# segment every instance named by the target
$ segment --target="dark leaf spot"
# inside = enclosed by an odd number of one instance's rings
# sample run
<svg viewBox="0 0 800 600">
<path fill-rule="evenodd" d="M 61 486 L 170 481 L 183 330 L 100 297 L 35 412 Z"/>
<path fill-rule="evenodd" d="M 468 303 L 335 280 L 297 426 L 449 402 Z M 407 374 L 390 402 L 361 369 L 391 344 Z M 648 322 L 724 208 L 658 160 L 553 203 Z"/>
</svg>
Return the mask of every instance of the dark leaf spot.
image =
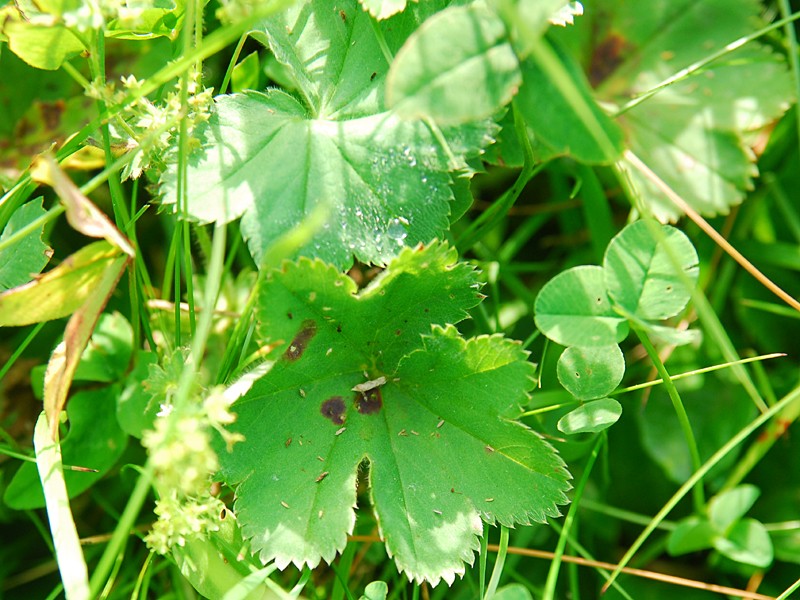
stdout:
<svg viewBox="0 0 800 600">
<path fill-rule="evenodd" d="M 372 81 L 376 78 L 377 74 L 377 72 L 373 72 L 370 77 L 370 81 Z"/>
<path fill-rule="evenodd" d="M 355 404 L 357 411 L 361 414 L 374 414 L 380 411 L 382 404 L 382 397 L 380 388 L 374 388 L 365 392 L 356 392 L 355 397 Z"/>
<path fill-rule="evenodd" d="M 591 85 L 596 88 L 601 83 L 619 67 L 626 57 L 633 49 L 633 45 L 619 34 L 613 32 L 597 45 L 592 56 L 589 68 L 589 77 Z"/>
<path fill-rule="evenodd" d="M 300 358 L 307 347 L 309 342 L 317 334 L 317 327 L 315 321 L 308 319 L 303 321 L 300 331 L 296 335 L 283 355 L 286 360 L 294 361 Z"/>
<path fill-rule="evenodd" d="M 344 399 L 340 396 L 334 396 L 324 401 L 321 406 L 320 411 L 323 416 L 331 420 L 331 422 L 337 425 L 343 424 L 345 420 L 345 404 Z"/>
<path fill-rule="evenodd" d="M 398 330 L 394 330 L 396 331 L 394 332 L 396 336 L 400 336 L 402 332 L 401 331 L 400 329 L 396 329 Z"/>
<path fill-rule="evenodd" d="M 292 312 L 287 312 L 287 316 L 289 320 L 293 319 L 293 315 Z"/>
<path fill-rule="evenodd" d="M 336 329 L 337 333 L 341 333 L 342 329 L 342 328 L 341 324 L 338 324 Z"/>
</svg>

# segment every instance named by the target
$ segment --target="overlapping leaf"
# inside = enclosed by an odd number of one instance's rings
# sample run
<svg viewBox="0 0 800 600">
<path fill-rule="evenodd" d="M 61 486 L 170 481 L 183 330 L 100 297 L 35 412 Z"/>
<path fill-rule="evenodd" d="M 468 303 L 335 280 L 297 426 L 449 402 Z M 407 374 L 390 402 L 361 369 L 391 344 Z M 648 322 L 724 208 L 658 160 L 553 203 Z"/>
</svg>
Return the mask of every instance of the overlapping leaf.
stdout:
<svg viewBox="0 0 800 600">
<path fill-rule="evenodd" d="M 451 172 L 466 168 L 466 157 L 477 155 L 490 142 L 496 126 L 487 121 L 438 130 L 419 120 L 403 120 L 384 106 L 383 87 L 388 66 L 369 16 L 355 0 L 347 1 L 335 10 L 324 0 L 301 2 L 265 24 L 266 39 L 276 58 L 287 67 L 303 100 L 276 90 L 219 97 L 215 114 L 206 128 L 203 151 L 191 160 L 188 172 L 188 214 L 201 222 L 223 222 L 242 217 L 241 229 L 257 262 L 267 244 L 300 221 L 320 204 L 328 208 L 327 222 L 300 254 L 311 254 L 341 267 L 351 264 L 353 258 L 384 264 L 404 245 L 429 241 L 446 230 L 453 195 Z M 405 12 L 379 24 L 380 35 L 393 53 L 437 3 L 410 6 Z M 175 168 L 166 172 L 161 180 L 166 203 L 174 202 L 177 184 Z"/>
<path fill-rule="evenodd" d="M 0 249 L 0 293 L 29 282 L 42 271 L 49 261 L 52 251 L 42 239 L 44 224 L 18 239 L 16 243 Z M 45 214 L 41 197 L 20 207 L 13 215 L 0 236 L 0 244 L 9 242 L 14 234 L 33 223 L 36 219 Z"/>
<path fill-rule="evenodd" d="M 323 262 L 304 259 L 269 274 L 261 293 L 261 334 L 278 345 L 271 368 L 233 407 L 238 414 L 236 428 L 247 438 L 230 453 L 219 452 L 225 480 L 237 485 L 235 509 L 247 536 L 264 560 L 314 566 L 321 560 L 330 561 L 344 546 L 355 522 L 356 480 L 360 463 L 367 461 L 373 503 L 387 548 L 401 570 L 414 580 L 451 581 L 472 561 L 483 528 L 481 522 L 528 523 L 559 514 L 555 505 L 565 503 L 568 475 L 561 460 L 543 439 L 513 420 L 532 385 L 533 368 L 519 344 L 495 335 L 464 340 L 452 325 L 480 300 L 476 275 L 466 264 L 455 264 L 455 252 L 439 244 L 423 249 L 405 249 L 371 285 L 358 292 L 353 281 Z"/>
<path fill-rule="evenodd" d="M 742 133 L 762 127 L 782 114 L 793 100 L 793 86 L 782 57 L 753 41 L 721 58 L 689 78 L 664 89 L 619 117 L 631 150 L 697 211 L 708 216 L 727 213 L 730 207 L 740 202 L 756 171 L 751 150 L 743 142 Z M 658 1 L 645 3 L 628 0 L 587 4 L 587 16 L 574 27 L 585 31 L 563 31 L 564 37 L 587 39 L 591 30 L 589 78 L 596 87 L 597 99 L 621 107 L 633 97 L 647 91 L 673 75 L 764 25 L 760 20 L 761 4 L 755 0 Z M 636 184 L 659 220 L 675 220 L 682 213 L 648 180 L 636 172 L 632 173 Z"/>
</svg>

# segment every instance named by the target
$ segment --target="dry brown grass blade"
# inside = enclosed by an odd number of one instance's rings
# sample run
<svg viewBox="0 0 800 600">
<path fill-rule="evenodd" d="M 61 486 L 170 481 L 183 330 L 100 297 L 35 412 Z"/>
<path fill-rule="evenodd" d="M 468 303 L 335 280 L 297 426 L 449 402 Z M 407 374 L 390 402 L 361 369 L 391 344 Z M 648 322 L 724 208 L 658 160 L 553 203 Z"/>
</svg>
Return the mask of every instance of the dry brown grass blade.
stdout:
<svg viewBox="0 0 800 600">
<path fill-rule="evenodd" d="M 624 155 L 625 160 L 655 185 L 660 190 L 716 243 L 740 265 L 758 281 L 784 302 L 800 313 L 800 303 L 767 277 L 736 249 L 684 200 L 663 181 L 630 150 L 625 150 Z"/>
<path fill-rule="evenodd" d="M 774 600 L 773 597 L 750 591 L 728 587 L 636 568 L 625 567 L 620 571 L 626 574 L 680 586 L 703 590 L 750 600 Z M 567 555 L 561 555 L 561 561 L 593 568 L 606 570 L 612 572 L 618 565 L 605 562 L 586 559 L 579 557 Z M 552 552 L 509 546 L 507 553 L 523 556 L 551 560 L 556 556 Z M 384 542 L 379 537 L 372 535 L 349 535 L 348 541 L 371 543 L 380 543 Z M 499 548 L 497 544 L 487 544 L 488 551 L 497 552 Z"/>
</svg>

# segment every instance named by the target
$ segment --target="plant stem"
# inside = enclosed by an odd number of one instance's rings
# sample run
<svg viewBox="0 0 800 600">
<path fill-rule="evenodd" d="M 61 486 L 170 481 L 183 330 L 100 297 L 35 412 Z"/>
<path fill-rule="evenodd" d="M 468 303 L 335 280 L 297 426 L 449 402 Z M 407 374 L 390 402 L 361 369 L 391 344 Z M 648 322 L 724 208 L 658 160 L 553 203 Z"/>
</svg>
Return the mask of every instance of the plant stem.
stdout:
<svg viewBox="0 0 800 600">
<path fill-rule="evenodd" d="M 98 564 L 95 568 L 89 581 L 90 591 L 90 598 L 97 598 L 104 587 L 108 576 L 112 570 L 118 555 L 122 553 L 130 533 L 134 528 L 135 521 L 149 493 L 152 480 L 152 469 L 151 465 L 145 465 L 139 476 L 135 487 L 129 499 L 110 540 L 104 551 Z"/>
<path fill-rule="evenodd" d="M 631 327 L 638 337 L 663 381 L 666 390 L 671 400 L 688 447 L 694 472 L 698 471 L 702 465 L 701 459 L 689 418 L 676 387 L 664 365 L 657 351 L 650 340 L 646 332 L 639 324 L 633 321 L 629 321 Z M 693 490 L 694 509 L 699 514 L 705 514 L 705 500 L 702 482 L 698 481 Z"/>
<path fill-rule="evenodd" d="M 578 512 L 578 507 L 593 467 L 602 445 L 606 440 L 606 433 L 597 436 L 597 437 L 574 493 L 574 497 L 560 533 L 553 560 L 551 561 L 541 600 L 554 600 L 557 581 L 562 559 L 566 546 L 569 534 Z"/>
<path fill-rule="evenodd" d="M 508 550 L 509 534 L 509 527 L 500 525 L 500 540 L 496 559 L 486 593 L 482 600 L 492 600 L 499 584 Z"/>
<path fill-rule="evenodd" d="M 800 386 L 798 386 L 776 404 L 763 413 L 742 429 L 709 458 L 676 492 L 653 518 L 650 523 L 635 541 L 619 562 L 603 589 L 605 591 L 616 579 L 649 536 L 693 487 L 705 477 L 709 471 L 756 430 L 782 411 L 800 400 Z"/>
</svg>

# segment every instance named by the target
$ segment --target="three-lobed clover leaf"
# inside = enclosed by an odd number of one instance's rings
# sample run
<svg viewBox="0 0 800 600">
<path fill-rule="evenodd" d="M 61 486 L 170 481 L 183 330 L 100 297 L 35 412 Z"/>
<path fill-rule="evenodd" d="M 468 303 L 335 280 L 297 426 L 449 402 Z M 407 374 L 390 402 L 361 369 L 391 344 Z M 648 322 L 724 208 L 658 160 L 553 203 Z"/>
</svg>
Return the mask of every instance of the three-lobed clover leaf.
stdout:
<svg viewBox="0 0 800 600">
<path fill-rule="evenodd" d="M 545 284 L 535 300 L 534 309 L 536 325 L 550 340 L 567 347 L 558 361 L 558 378 L 562 385 L 579 401 L 592 400 L 564 416 L 558 423 L 559 430 L 569 434 L 601 431 L 616 422 L 622 410 L 617 400 L 602 397 L 612 392 L 621 381 L 624 373 L 624 359 L 618 344 L 627 336 L 631 322 L 671 344 L 687 344 L 696 338 L 693 331 L 681 331 L 650 322 L 675 316 L 686 306 L 699 273 L 697 254 L 690 240 L 678 229 L 649 220 L 640 220 L 627 226 L 611 240 L 606 250 L 602 267 L 587 265 L 575 267 L 562 272 Z"/>
<path fill-rule="evenodd" d="M 262 32 L 271 51 L 293 80 L 297 96 L 276 89 L 217 97 L 215 113 L 198 134 L 203 148 L 188 161 L 187 188 L 187 216 L 200 222 L 227 222 L 241 217 L 241 231 L 257 264 L 266 246 L 322 205 L 327 211 L 327 221 L 297 255 L 312 255 L 343 268 L 353 263 L 353 258 L 384 265 L 403 246 L 432 240 L 447 230 L 457 177 L 471 172 L 466 160 L 479 155 L 499 128 L 490 119 L 441 128 L 420 119 L 404 119 L 385 105 L 384 92 L 388 63 L 382 48 L 395 53 L 424 18 L 441 6 L 440 2 L 413 4 L 400 14 L 376 24 L 356 0 L 347 0 L 334 7 L 326 0 L 300 1 L 266 21 Z M 166 204 L 175 204 L 178 187 L 178 168 L 174 164 L 162 175 L 161 186 Z"/>
<path fill-rule="evenodd" d="M 513 420 L 527 401 L 534 370 L 520 344 L 497 335 L 463 339 L 453 325 L 481 300 L 477 275 L 469 265 L 457 263 L 455 251 L 440 243 L 428 247 L 403 250 L 379 277 L 360 291 L 349 277 L 319 260 L 301 259 L 268 273 L 260 293 L 259 317 L 261 337 L 275 345 L 269 370 L 233 407 L 239 418 L 234 428 L 247 438 L 229 453 L 220 448 L 223 479 L 236 486 L 235 509 L 247 537 L 263 560 L 314 566 L 341 551 L 355 524 L 356 483 L 360 467 L 366 462 L 372 502 L 387 549 L 400 570 L 416 581 L 452 581 L 473 558 L 485 522 L 509 525 L 539 521 L 558 515 L 557 505 L 565 503 L 569 475 L 553 448 L 533 431 Z"/>
</svg>

